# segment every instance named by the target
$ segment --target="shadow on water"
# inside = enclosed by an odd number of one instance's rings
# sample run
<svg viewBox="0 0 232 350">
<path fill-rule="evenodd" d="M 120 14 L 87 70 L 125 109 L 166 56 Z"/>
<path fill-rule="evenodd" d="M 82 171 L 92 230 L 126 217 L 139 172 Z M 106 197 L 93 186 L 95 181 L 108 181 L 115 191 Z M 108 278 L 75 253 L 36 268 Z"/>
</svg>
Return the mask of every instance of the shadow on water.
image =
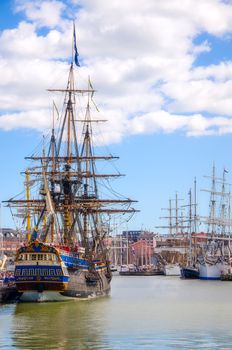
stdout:
<svg viewBox="0 0 232 350">
<path fill-rule="evenodd" d="M 14 348 L 26 350 L 33 349 L 102 349 L 102 339 L 104 332 L 102 319 L 104 318 L 102 307 L 101 307 L 103 300 L 99 299 L 94 301 L 75 301 L 51 303 L 40 303 L 17 304 L 15 308 L 12 339 Z M 104 344 L 104 349 L 107 349 L 107 344 Z"/>
</svg>

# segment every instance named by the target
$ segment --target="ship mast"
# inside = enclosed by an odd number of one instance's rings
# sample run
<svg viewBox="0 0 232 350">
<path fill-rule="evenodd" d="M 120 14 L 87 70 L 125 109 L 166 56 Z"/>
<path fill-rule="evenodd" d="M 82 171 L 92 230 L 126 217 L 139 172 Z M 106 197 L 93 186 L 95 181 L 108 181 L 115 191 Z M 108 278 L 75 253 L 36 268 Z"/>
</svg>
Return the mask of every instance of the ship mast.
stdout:
<svg viewBox="0 0 232 350">
<path fill-rule="evenodd" d="M 34 176 L 37 181 L 42 181 L 44 190 L 40 197 L 32 199 L 28 196 L 24 199 L 12 199 L 8 201 L 8 205 L 14 208 L 21 208 L 26 207 L 39 215 L 38 226 L 44 215 L 48 215 L 47 228 L 42 234 L 43 240 L 47 239 L 49 232 L 52 243 L 58 235 L 62 243 L 71 246 L 77 243 L 85 247 L 86 255 L 90 257 L 104 251 L 103 240 L 109 230 L 107 226 L 108 216 L 112 214 L 128 213 L 133 214 L 137 211 L 130 206 L 135 201 L 118 195 L 115 199 L 101 198 L 98 189 L 98 180 L 105 181 L 112 177 L 123 176 L 119 173 L 109 174 L 105 173 L 101 174 L 97 173 L 96 162 L 101 160 L 108 161 L 119 158 L 111 155 L 95 155 L 93 149 L 93 137 L 92 124 L 104 120 L 92 119 L 90 103 L 98 110 L 93 100 L 94 90 L 89 80 L 87 89 L 76 89 L 74 78 L 74 66 L 72 57 L 66 89 L 49 89 L 50 92 L 60 92 L 65 94 L 64 103 L 64 112 L 59 121 L 61 125 L 60 129 L 54 127 L 54 111 L 53 115 L 53 122 L 50 141 L 47 153 L 40 156 L 34 154 L 26 159 L 38 162 L 42 165 L 30 169 L 30 176 Z M 77 108 L 76 103 L 76 94 L 86 98 L 87 93 L 87 102 L 84 120 L 76 113 Z M 76 127 L 78 121 L 83 123 L 82 135 L 83 141 L 78 138 Z M 53 108 L 57 109 L 54 103 Z"/>
<path fill-rule="evenodd" d="M 227 183 L 225 181 L 225 175 L 227 171 L 223 170 L 223 174 L 222 178 L 217 178 L 215 175 L 215 164 L 213 167 L 212 176 L 204 176 L 210 178 L 212 182 L 210 191 L 205 189 L 201 190 L 210 193 L 210 208 L 209 217 L 202 217 L 208 225 L 208 234 L 211 234 L 212 239 L 216 238 L 217 228 L 220 229 L 220 234 L 225 234 L 225 227 L 230 225 L 229 219 L 226 219 L 226 210 L 228 210 L 229 199 L 230 193 L 225 191 Z M 218 214 L 221 216 L 216 216 L 217 202 L 215 198 L 220 197 L 221 201 L 220 206 L 220 211 Z M 217 191 L 216 184 L 221 182 L 221 191 Z"/>
<path fill-rule="evenodd" d="M 67 162 L 65 166 L 66 175 L 63 181 L 64 193 L 64 244 L 72 244 L 71 234 L 70 230 L 71 232 L 73 218 L 70 210 L 71 200 L 71 182 L 70 178 L 71 158 L 71 124 L 75 129 L 74 116 L 73 109 L 74 99 L 72 99 L 72 91 L 68 91 L 68 98 L 66 114 L 65 119 L 67 118 Z M 73 64 L 71 64 L 69 78 L 68 87 L 70 90 L 74 90 L 73 68 Z M 78 152 L 78 148 L 76 144 L 76 150 Z"/>
<path fill-rule="evenodd" d="M 30 175 L 28 169 L 26 172 L 26 200 L 28 201 L 26 213 L 27 228 L 26 226 L 27 234 L 27 240 L 29 243 L 31 236 L 31 223 L 30 208 L 29 204 L 30 196 Z"/>
<path fill-rule="evenodd" d="M 208 227 L 207 231 L 208 235 L 211 234 L 211 237 L 214 238 L 216 234 L 216 209 L 216 193 L 217 195 L 216 188 L 216 183 L 215 168 L 215 164 L 213 164 L 212 175 L 213 176 L 203 176 L 211 179 L 211 188 L 210 190 L 206 189 L 203 189 L 202 191 L 211 193 L 210 194 L 209 213 L 209 217 L 206 218 L 202 217 L 202 218 L 207 220 L 203 221 L 208 225 Z"/>
</svg>

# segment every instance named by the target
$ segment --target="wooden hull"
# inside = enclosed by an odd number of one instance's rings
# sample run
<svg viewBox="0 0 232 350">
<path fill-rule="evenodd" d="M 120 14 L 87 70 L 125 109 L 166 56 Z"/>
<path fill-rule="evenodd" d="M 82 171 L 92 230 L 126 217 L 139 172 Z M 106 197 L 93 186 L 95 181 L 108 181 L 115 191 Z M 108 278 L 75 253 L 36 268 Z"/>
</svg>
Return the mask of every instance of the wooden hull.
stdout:
<svg viewBox="0 0 232 350">
<path fill-rule="evenodd" d="M 69 283 L 51 282 L 17 282 L 16 284 L 18 292 L 31 291 L 35 291 L 39 292 L 48 291 L 63 291 L 67 288 L 67 284 Z"/>
<path fill-rule="evenodd" d="M 107 294 L 110 290 L 111 272 L 107 263 L 99 260 L 92 260 L 92 266 L 90 269 L 90 264 L 87 258 L 81 258 L 75 253 L 66 251 L 61 253 L 53 247 L 47 244 L 37 241 L 35 241 L 19 249 L 15 266 L 15 281 L 18 293 L 22 293 L 20 301 L 48 301 L 67 300 L 75 298 L 88 298 Z"/>
<path fill-rule="evenodd" d="M 19 301 L 28 302 L 33 302 L 56 301 L 62 301 L 76 299 L 82 299 L 93 298 L 108 295 L 110 291 L 110 284 L 111 276 L 107 276 L 107 274 L 103 271 L 96 272 L 93 276 L 89 276 L 88 272 L 77 271 L 70 274 L 69 281 L 65 289 L 56 290 L 49 284 L 42 290 L 35 289 L 33 285 L 28 285 L 28 289 L 23 291 Z"/>
</svg>

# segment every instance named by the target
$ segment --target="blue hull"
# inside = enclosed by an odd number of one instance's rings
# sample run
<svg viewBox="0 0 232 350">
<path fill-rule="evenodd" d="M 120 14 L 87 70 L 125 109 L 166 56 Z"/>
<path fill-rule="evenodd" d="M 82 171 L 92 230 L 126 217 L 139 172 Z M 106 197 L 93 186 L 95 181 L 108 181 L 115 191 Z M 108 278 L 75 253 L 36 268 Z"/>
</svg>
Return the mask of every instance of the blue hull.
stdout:
<svg viewBox="0 0 232 350">
<path fill-rule="evenodd" d="M 188 279 L 199 279 L 199 271 L 193 268 L 187 267 L 185 268 L 181 268 L 181 278 Z"/>
</svg>

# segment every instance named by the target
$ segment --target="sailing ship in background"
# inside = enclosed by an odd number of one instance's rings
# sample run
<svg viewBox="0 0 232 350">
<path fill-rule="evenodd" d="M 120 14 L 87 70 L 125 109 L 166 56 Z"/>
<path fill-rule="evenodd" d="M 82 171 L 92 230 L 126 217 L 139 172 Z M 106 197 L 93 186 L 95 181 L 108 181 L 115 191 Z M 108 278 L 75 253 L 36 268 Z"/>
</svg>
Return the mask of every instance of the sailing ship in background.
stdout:
<svg viewBox="0 0 232 350">
<path fill-rule="evenodd" d="M 183 230 L 187 227 L 185 223 L 183 212 L 180 209 L 179 203 L 181 199 L 178 197 L 178 193 L 175 194 L 175 199 L 169 199 L 169 204 L 168 208 L 162 208 L 162 210 L 167 210 L 168 212 L 168 216 L 163 216 L 159 218 L 163 219 L 167 219 L 168 221 L 168 225 L 161 226 L 157 226 L 155 227 L 164 229 L 162 228 L 168 229 L 169 236 L 174 238 L 175 239 L 179 234 L 183 234 Z M 164 274 L 167 276 L 180 276 L 181 272 L 180 261 L 177 261 L 177 260 L 174 254 L 173 254 L 170 261 L 166 261 L 163 259 L 163 265 Z M 179 247 L 172 247 L 174 248 L 169 248 L 169 251 L 173 250 L 173 253 L 178 252 L 182 249 Z M 174 201 L 175 202 L 174 207 L 172 203 L 172 202 Z"/>
<path fill-rule="evenodd" d="M 216 178 L 215 173 L 215 166 L 213 166 L 213 173 L 210 177 L 212 181 L 211 190 L 204 190 L 210 193 L 210 212 L 208 217 L 204 217 L 197 215 L 196 184 L 196 179 L 194 182 L 194 199 L 192 199 L 192 190 L 189 191 L 189 204 L 181 207 L 189 207 L 189 215 L 185 217 L 179 214 L 178 207 L 176 198 L 176 208 L 172 208 L 171 199 L 169 202 L 169 216 L 163 217 L 169 220 L 169 226 L 160 226 L 163 228 L 169 228 L 169 235 L 174 237 L 181 233 L 183 227 L 188 229 L 188 240 L 187 260 L 181 263 L 181 277 L 189 279 L 194 278 L 218 280 L 222 278 L 226 279 L 229 274 L 228 280 L 232 280 L 231 275 L 231 249 L 230 245 L 231 237 L 231 228 L 232 224 L 231 217 L 231 204 L 230 206 L 231 195 L 228 189 L 229 185 L 226 181 L 226 175 L 227 171 L 224 168 L 222 178 Z M 167 275 L 180 266 L 169 261 L 169 264 L 165 263 L 165 269 Z M 207 224 L 207 232 L 202 232 L 198 233 L 197 226 L 199 219 L 203 223 Z M 175 224 L 173 226 L 173 220 L 175 220 Z M 175 209 L 175 215 L 172 214 Z M 220 189 L 217 188 L 219 183 Z M 187 226 L 183 225 L 187 222 Z M 183 234 L 186 235 L 187 231 Z"/>
<path fill-rule="evenodd" d="M 196 177 L 194 180 L 194 201 L 193 203 L 192 196 L 192 189 L 190 189 L 189 194 L 189 204 L 187 205 L 189 209 L 188 228 L 188 238 L 189 244 L 186 264 L 185 265 L 181 267 L 181 278 L 190 279 L 200 278 L 199 277 L 199 271 L 197 262 L 196 243 L 196 238 L 195 238 L 197 231 L 197 223 L 199 219 L 197 213 L 197 208 L 196 187 Z"/>
<path fill-rule="evenodd" d="M 71 298 L 84 298 L 104 295 L 110 292 L 111 273 L 107 247 L 105 241 L 110 230 L 109 223 L 111 214 L 123 214 L 128 213 L 132 216 L 136 210 L 131 207 L 133 201 L 117 194 L 117 198 L 114 191 L 106 198 L 101 195 L 100 188 L 106 193 L 110 189 L 108 182 L 110 177 L 119 177 L 121 173 L 109 174 L 101 174 L 97 172 L 97 161 L 110 161 L 117 158 L 110 155 L 97 155 L 93 147 L 93 126 L 102 121 L 92 118 L 92 106 L 98 112 L 93 100 L 94 90 L 89 79 L 87 89 L 77 88 L 75 82 L 75 64 L 79 67 L 78 54 L 75 39 L 75 26 L 74 29 L 74 52 L 70 66 L 67 87 L 63 89 L 52 89 L 48 91 L 64 93 L 63 115 L 57 115 L 57 126 L 53 118 L 53 125 L 47 149 L 42 151 L 42 155 L 35 154 L 26 158 L 38 164 L 26 170 L 26 198 L 20 198 L 16 197 L 7 201 L 9 207 L 25 214 L 27 225 L 27 242 L 17 250 L 15 261 L 15 282 L 22 301 L 32 301 L 65 300 Z M 83 97 L 85 104 L 85 111 L 83 118 L 79 112 L 82 107 L 79 101 Z M 30 230 L 32 219 L 34 223 L 34 229 Z M 34 193 L 29 185 L 33 183 Z M 81 132 L 78 125 L 82 125 Z M 57 107 L 53 111 L 54 116 Z"/>
<path fill-rule="evenodd" d="M 226 191 L 226 186 L 230 186 L 226 182 L 226 174 L 227 172 L 224 168 L 222 178 L 216 178 L 215 173 L 215 166 L 213 166 L 213 170 L 211 178 L 212 182 L 211 189 L 205 191 L 210 192 L 210 210 L 209 217 L 203 218 L 208 226 L 207 239 L 206 243 L 202 246 L 202 254 L 198 257 L 199 267 L 199 275 L 200 279 L 215 280 L 221 279 L 221 275 L 226 273 L 231 270 L 231 250 L 230 246 L 231 232 L 231 223 L 232 225 L 230 214 L 231 210 L 230 205 L 230 200 L 231 196 L 230 191 Z M 218 182 L 221 186 L 221 190 L 216 189 Z M 217 198 L 220 198 L 220 204 L 218 209 L 217 203 L 218 204 Z"/>
</svg>

